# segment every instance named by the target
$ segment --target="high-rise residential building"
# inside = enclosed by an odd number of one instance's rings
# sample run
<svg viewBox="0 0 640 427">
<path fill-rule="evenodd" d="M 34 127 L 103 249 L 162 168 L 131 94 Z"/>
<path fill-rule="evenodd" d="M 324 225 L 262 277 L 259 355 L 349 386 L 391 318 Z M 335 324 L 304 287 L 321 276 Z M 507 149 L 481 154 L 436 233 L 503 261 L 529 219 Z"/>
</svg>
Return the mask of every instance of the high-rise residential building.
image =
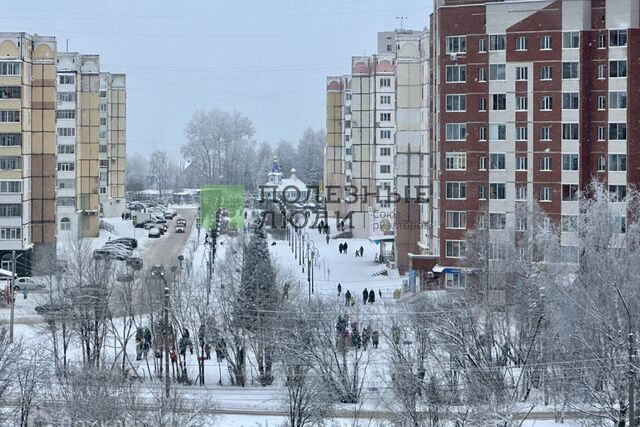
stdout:
<svg viewBox="0 0 640 427">
<path fill-rule="evenodd" d="M 11 253 L 15 250 L 17 255 L 16 270 L 19 275 L 28 272 L 35 256 L 49 246 L 55 247 L 56 237 L 55 223 L 56 117 L 56 66 L 57 50 L 55 38 L 21 33 L 0 33 L 0 260 L 2 268 L 10 270 L 12 266 Z"/>
<path fill-rule="evenodd" d="M 58 106 L 57 115 L 57 147 L 58 155 L 57 164 L 58 192 L 57 203 L 58 233 L 61 238 L 68 233 L 82 237 L 97 237 L 99 233 L 99 129 L 100 125 L 99 108 L 100 68 L 98 55 L 86 55 L 73 52 L 60 52 L 58 60 L 57 77 Z"/>
<path fill-rule="evenodd" d="M 561 231 L 561 241 L 565 257 L 577 259 L 576 226 L 579 213 L 578 194 L 594 178 L 607 183 L 612 197 L 612 208 L 620 212 L 619 232 L 624 233 L 626 208 L 620 201 L 630 186 L 640 184 L 640 152 L 636 146 L 640 103 L 640 64 L 640 3 L 636 0 L 581 0 L 561 1 L 541 0 L 519 1 L 435 0 L 430 25 L 430 74 L 429 151 L 433 161 L 429 172 L 430 198 L 429 210 L 423 213 L 423 222 L 431 224 L 432 234 L 421 246 L 425 257 L 431 256 L 438 266 L 416 265 L 420 287 L 441 286 L 455 287 L 466 286 L 465 270 L 457 267 L 465 256 L 468 229 L 488 229 L 491 244 L 490 257 L 499 257 L 501 238 L 528 228 L 527 218 L 518 213 L 532 210 L 536 204 Z M 441 273 L 439 282 L 433 282 L 431 273 Z"/>
<path fill-rule="evenodd" d="M 100 143 L 99 147 L 100 181 L 100 204 L 102 215 L 109 217 L 120 216 L 126 207 L 125 198 L 126 137 L 126 78 L 125 74 L 100 73 Z"/>
<path fill-rule="evenodd" d="M 330 215 L 338 215 L 343 218 L 347 213 L 344 190 L 351 182 L 351 77 L 346 75 L 327 78 L 327 140 L 325 151 L 324 184 L 327 191 L 326 206 Z"/>
</svg>

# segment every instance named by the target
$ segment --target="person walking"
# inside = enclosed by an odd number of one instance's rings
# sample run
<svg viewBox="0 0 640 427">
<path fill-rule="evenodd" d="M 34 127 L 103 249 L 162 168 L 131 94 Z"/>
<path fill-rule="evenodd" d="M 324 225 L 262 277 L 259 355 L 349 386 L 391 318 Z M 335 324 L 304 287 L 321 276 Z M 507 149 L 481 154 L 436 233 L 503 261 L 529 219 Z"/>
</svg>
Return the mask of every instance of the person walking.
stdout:
<svg viewBox="0 0 640 427">
<path fill-rule="evenodd" d="M 359 256 L 359 251 L 355 251 L 355 257 L 358 258 Z"/>
<path fill-rule="evenodd" d="M 337 286 L 338 296 L 342 295 L 341 294 L 342 290 L 341 284 L 339 282 Z"/>
<path fill-rule="evenodd" d="M 340 243 L 338 247 L 339 253 L 342 254 L 343 252 L 343 247 L 344 249 L 343 243 Z"/>
<path fill-rule="evenodd" d="M 377 330 L 375 330 L 371 333 L 372 345 L 374 349 L 376 349 L 378 348 L 379 340 L 379 334 Z"/>
<path fill-rule="evenodd" d="M 369 293 L 367 289 L 365 288 L 363 291 L 362 296 L 363 294 L 363 304 L 367 305 L 366 304 L 368 299 Z"/>
<path fill-rule="evenodd" d="M 378 292 L 380 299 L 382 299 L 382 294 L 380 288 Z"/>
<path fill-rule="evenodd" d="M 369 291 L 369 293 L 368 300 L 369 304 L 373 304 L 375 301 L 375 293 L 373 289 Z"/>
<path fill-rule="evenodd" d="M 329 244 L 330 240 L 330 236 L 327 234 L 325 239 L 327 244 Z"/>
<path fill-rule="evenodd" d="M 362 342 L 364 350 L 367 350 L 368 345 L 371 338 L 371 333 L 370 328 L 371 327 L 367 326 L 363 329 L 362 338 Z"/>
<path fill-rule="evenodd" d="M 364 249 L 362 245 L 359 249 L 360 257 L 363 257 Z"/>
<path fill-rule="evenodd" d="M 350 305 L 351 301 L 351 294 L 349 290 L 347 290 L 345 294 L 345 305 L 348 306 Z"/>
<path fill-rule="evenodd" d="M 343 247 L 344 253 L 347 253 L 348 245 L 345 241 L 343 244 Z"/>
</svg>

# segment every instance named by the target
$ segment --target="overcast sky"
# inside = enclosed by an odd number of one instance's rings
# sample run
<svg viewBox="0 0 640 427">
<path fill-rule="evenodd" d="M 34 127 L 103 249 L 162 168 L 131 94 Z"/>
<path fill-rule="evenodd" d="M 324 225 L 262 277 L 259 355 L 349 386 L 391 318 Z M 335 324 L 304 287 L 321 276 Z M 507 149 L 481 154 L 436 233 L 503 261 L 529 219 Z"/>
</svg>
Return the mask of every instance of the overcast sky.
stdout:
<svg viewBox="0 0 640 427">
<path fill-rule="evenodd" d="M 214 108 L 242 111 L 254 122 L 257 140 L 275 143 L 282 139 L 295 141 L 307 126 L 325 128 L 325 76 L 348 73 L 351 56 L 375 53 L 376 33 L 400 26 L 396 16 L 406 16 L 404 28 L 421 29 L 426 26 L 432 2 L 428 0 L 277 0 L 177 1 L 155 0 L 67 0 L 63 2 L 33 0 L 29 2 L 2 2 L 0 21 L 0 31 L 19 31 L 57 36 L 59 51 L 65 51 L 67 38 L 70 51 L 100 54 L 102 70 L 127 73 L 128 97 L 128 154 L 143 153 L 159 148 L 177 154 L 184 139 L 184 127 L 195 110 Z"/>
</svg>

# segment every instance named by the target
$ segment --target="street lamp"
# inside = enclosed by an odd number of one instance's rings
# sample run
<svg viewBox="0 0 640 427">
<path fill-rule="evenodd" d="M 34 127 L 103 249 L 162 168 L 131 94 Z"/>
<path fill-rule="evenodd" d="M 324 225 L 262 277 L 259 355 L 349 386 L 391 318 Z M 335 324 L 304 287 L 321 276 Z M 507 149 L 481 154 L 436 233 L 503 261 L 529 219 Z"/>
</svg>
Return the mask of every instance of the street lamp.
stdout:
<svg viewBox="0 0 640 427">
<path fill-rule="evenodd" d="M 302 271 L 304 274 L 304 267 L 305 251 L 304 253 L 305 245 L 305 241 L 308 249 L 309 241 L 309 236 L 307 232 L 305 231 L 306 232 L 301 232 L 302 236 L 302 239 L 300 247 L 301 256 L 299 265 L 303 266 L 302 267 Z"/>
<path fill-rule="evenodd" d="M 165 363 L 165 397 L 169 398 L 170 394 L 169 358 L 169 338 L 168 334 L 169 316 L 169 286 L 164 276 L 164 267 L 159 264 L 152 266 L 150 272 L 151 276 L 161 278 L 164 283 L 164 300 L 163 313 L 164 311 L 163 328 L 164 353 Z"/>
</svg>

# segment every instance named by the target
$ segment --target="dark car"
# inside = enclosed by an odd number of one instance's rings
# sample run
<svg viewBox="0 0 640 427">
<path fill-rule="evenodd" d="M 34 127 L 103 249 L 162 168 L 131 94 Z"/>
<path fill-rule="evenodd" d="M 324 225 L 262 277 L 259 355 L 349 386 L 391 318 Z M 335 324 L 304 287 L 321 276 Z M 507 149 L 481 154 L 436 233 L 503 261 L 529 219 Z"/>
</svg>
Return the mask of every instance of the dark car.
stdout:
<svg viewBox="0 0 640 427">
<path fill-rule="evenodd" d="M 63 312 L 71 310 L 71 305 L 64 303 L 46 303 L 42 305 L 35 307 L 35 310 L 38 314 L 43 315 L 47 314 L 50 315 L 58 313 L 63 313 Z"/>
</svg>

